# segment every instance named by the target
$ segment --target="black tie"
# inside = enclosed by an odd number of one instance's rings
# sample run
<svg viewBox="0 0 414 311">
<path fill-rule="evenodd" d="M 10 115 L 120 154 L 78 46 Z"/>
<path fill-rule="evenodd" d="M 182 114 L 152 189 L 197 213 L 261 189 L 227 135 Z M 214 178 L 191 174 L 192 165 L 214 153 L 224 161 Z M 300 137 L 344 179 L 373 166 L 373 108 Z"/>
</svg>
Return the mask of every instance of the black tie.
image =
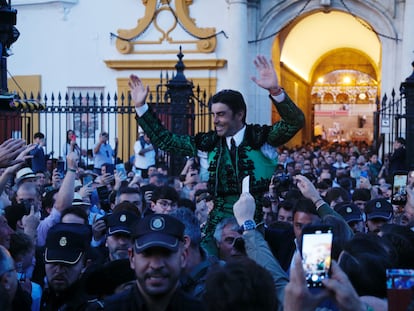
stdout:
<svg viewBox="0 0 414 311">
<path fill-rule="evenodd" d="M 230 153 L 233 165 L 236 165 L 236 151 L 237 149 L 234 138 L 231 138 L 231 144 Z"/>
</svg>

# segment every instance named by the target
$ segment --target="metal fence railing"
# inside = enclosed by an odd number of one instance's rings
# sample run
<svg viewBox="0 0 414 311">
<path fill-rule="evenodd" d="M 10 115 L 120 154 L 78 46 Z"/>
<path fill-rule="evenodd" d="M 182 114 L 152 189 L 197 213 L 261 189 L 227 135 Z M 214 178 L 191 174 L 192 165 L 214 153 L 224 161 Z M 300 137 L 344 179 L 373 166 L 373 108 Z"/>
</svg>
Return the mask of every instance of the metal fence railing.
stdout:
<svg viewBox="0 0 414 311">
<path fill-rule="evenodd" d="M 16 104 L 18 111 L 5 111 L 0 114 L 0 142 L 12 137 L 25 139 L 28 143 L 32 142 L 34 133 L 41 131 L 46 137 L 46 153 L 53 152 L 53 158 L 57 159 L 63 155 L 62 149 L 66 143 L 66 134 L 67 130 L 73 130 L 77 138 L 77 143 L 83 152 L 84 161 L 87 165 L 90 158 L 91 160 L 93 147 L 97 143 L 100 132 L 105 131 L 109 133 L 109 143 L 114 146 L 114 137 L 119 139 L 118 156 L 122 162 L 127 162 L 134 153 L 133 148 L 135 142 L 139 137 L 138 125 L 135 119 L 135 111 L 130 98 L 123 94 L 106 95 L 102 94 L 68 94 L 62 95 L 58 93 L 57 95 L 29 97 L 22 95 L 22 102 Z M 188 134 L 193 135 L 200 131 L 209 131 L 212 127 L 212 122 L 208 107 L 204 101 L 191 100 L 188 105 L 188 109 L 185 114 L 185 119 L 189 121 Z M 174 115 L 174 105 L 165 97 L 161 103 L 159 96 L 154 96 L 150 94 L 148 103 L 157 114 L 166 128 L 173 131 L 174 127 L 171 116 Z M 44 110 L 37 110 L 39 101 L 44 105 Z M 168 161 L 169 155 L 164 153 L 164 158 Z"/>
</svg>

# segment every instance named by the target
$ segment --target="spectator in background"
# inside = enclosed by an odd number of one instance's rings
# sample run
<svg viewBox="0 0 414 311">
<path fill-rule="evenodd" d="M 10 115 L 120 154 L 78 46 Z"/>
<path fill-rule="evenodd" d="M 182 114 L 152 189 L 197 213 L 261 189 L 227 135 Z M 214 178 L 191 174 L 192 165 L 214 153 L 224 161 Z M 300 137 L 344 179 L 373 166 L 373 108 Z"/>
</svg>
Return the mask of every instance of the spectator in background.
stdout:
<svg viewBox="0 0 414 311">
<path fill-rule="evenodd" d="M 155 213 L 163 214 L 167 214 L 176 209 L 177 210 L 179 197 L 177 192 L 174 188 L 167 186 L 162 186 L 154 190 L 151 197 L 151 210 Z"/>
<path fill-rule="evenodd" d="M 9 225 L 7 220 L 6 217 L 1 214 L 0 215 L 0 246 L 2 246 L 7 249 L 11 248 L 10 247 L 11 235 L 12 235 L 14 231 L 13 230 Z"/>
<path fill-rule="evenodd" d="M 40 302 L 42 294 L 42 289 L 40 285 L 31 281 L 36 261 L 34 255 L 35 257 L 35 246 L 31 237 L 26 234 L 22 232 L 15 232 L 12 236 L 11 240 L 10 253 L 13 258 L 15 262 L 17 276 L 21 286 L 31 295 L 32 299 L 32 311 L 40 310 Z"/>
<path fill-rule="evenodd" d="M 181 188 L 180 195 L 181 198 L 192 199 L 194 195 L 195 186 L 200 182 L 200 180 L 198 158 L 189 158 L 180 174 L 180 180 L 182 183 L 183 187 Z"/>
<path fill-rule="evenodd" d="M 325 201 L 329 204 L 331 208 L 334 208 L 336 204 L 343 202 L 349 202 L 350 200 L 350 195 L 344 188 L 340 187 L 331 187 L 326 193 L 325 197 Z"/>
<path fill-rule="evenodd" d="M 66 138 L 65 143 L 62 147 L 61 153 L 61 157 L 64 162 L 66 162 L 66 156 L 71 152 L 75 152 L 78 156 L 80 160 L 82 157 L 82 152 L 79 146 L 76 141 L 76 136 L 73 130 L 69 129 L 66 133 Z"/>
<path fill-rule="evenodd" d="M 334 208 L 336 212 L 342 216 L 354 233 L 365 233 L 365 224 L 364 220 L 363 213 L 358 206 L 353 203 L 349 202 L 341 202 L 343 203 L 338 203 Z"/>
<path fill-rule="evenodd" d="M 241 257 L 230 261 L 225 265 L 220 267 L 216 267 L 208 276 L 206 284 L 206 292 L 204 296 L 204 301 L 208 311 L 226 311 L 230 310 L 247 311 L 262 311 L 277 310 L 278 304 L 275 293 L 272 276 L 268 271 L 252 260 L 246 257 Z"/>
<path fill-rule="evenodd" d="M 135 158 L 134 163 L 136 171 L 141 171 L 141 177 L 145 179 L 148 178 L 148 168 L 156 164 L 156 148 L 153 146 L 149 137 L 146 133 L 143 133 L 135 143 L 134 146 Z"/>
<path fill-rule="evenodd" d="M 246 255 L 245 252 L 244 242 L 243 242 L 241 233 L 238 231 L 240 226 L 238 224 L 236 218 L 232 217 L 223 219 L 216 227 L 214 234 L 215 239 L 218 251 L 218 257 L 220 260 L 227 261 L 232 257 L 237 256 L 241 256 Z"/>
<path fill-rule="evenodd" d="M 368 167 L 369 171 L 369 175 L 371 183 L 373 184 L 377 183 L 379 173 L 381 169 L 382 165 L 381 161 L 378 159 L 378 155 L 374 153 L 369 157 Z"/>
<path fill-rule="evenodd" d="M 369 233 L 370 232 L 378 233 L 383 225 L 392 221 L 393 215 L 393 205 L 383 198 L 375 199 L 368 201 L 365 208 L 366 220 L 366 225 Z"/>
<path fill-rule="evenodd" d="M 208 255 L 206 251 L 200 245 L 202 236 L 201 235 L 200 224 L 193 212 L 186 208 L 179 208 L 176 210 L 171 212 L 170 215 L 178 219 L 185 225 L 184 236 L 185 243 L 188 251 L 188 259 L 183 271 L 181 279 L 181 288 L 194 298 L 201 299 L 205 291 L 205 282 L 207 278 L 207 273 L 215 269 L 216 268 L 215 264 L 224 263 L 218 261 L 216 257 Z"/>
<path fill-rule="evenodd" d="M 263 221 L 266 226 L 269 226 L 272 222 L 276 221 L 276 213 L 273 212 L 272 205 L 268 197 L 264 197 L 263 200 L 262 211 L 263 217 Z"/>
<path fill-rule="evenodd" d="M 371 195 L 369 190 L 368 189 L 364 189 L 358 188 L 360 189 L 355 189 L 353 193 L 351 198 L 353 203 L 359 208 L 361 212 L 364 212 L 367 202 L 371 199 Z"/>
<path fill-rule="evenodd" d="M 294 202 L 293 202 L 290 200 L 284 200 L 286 201 L 282 201 L 279 205 L 279 208 L 277 212 L 277 221 L 289 223 L 289 224 L 293 225 L 293 212 Z"/>
<path fill-rule="evenodd" d="M 4 247 L 0 245 L 0 303 L 0 307 L 4 307 L 0 310 L 27 311 L 31 310 L 31 298 L 29 293 L 22 289 L 17 277 L 15 266 L 13 259 L 9 253 Z"/>
<path fill-rule="evenodd" d="M 393 151 L 390 156 L 389 163 L 390 166 L 389 171 L 390 176 L 392 176 L 394 172 L 401 170 L 407 170 L 406 163 L 406 158 L 405 139 L 401 137 L 398 137 L 394 142 L 393 147 Z"/>
<path fill-rule="evenodd" d="M 413 183 L 410 183 L 407 187 L 407 202 L 405 206 L 404 207 L 404 213 L 402 219 L 402 224 L 407 227 L 414 231 L 414 194 Z"/>
<path fill-rule="evenodd" d="M 45 155 L 44 147 L 46 143 L 45 142 L 45 136 L 42 132 L 38 132 L 34 134 L 34 139 L 33 143 L 37 146 L 29 153 L 34 157 L 31 160 L 31 165 L 33 172 L 46 172 L 46 162 L 50 155 Z"/>
<path fill-rule="evenodd" d="M 107 163 L 113 165 L 114 161 L 114 158 L 116 158 L 118 143 L 118 138 L 115 138 L 115 149 L 112 149 L 111 145 L 108 142 L 109 136 L 107 132 L 102 132 L 99 136 L 99 141 L 95 146 L 93 150 L 94 158 L 94 172 L 99 175 L 101 175 L 101 169 L 102 165 Z"/>
</svg>

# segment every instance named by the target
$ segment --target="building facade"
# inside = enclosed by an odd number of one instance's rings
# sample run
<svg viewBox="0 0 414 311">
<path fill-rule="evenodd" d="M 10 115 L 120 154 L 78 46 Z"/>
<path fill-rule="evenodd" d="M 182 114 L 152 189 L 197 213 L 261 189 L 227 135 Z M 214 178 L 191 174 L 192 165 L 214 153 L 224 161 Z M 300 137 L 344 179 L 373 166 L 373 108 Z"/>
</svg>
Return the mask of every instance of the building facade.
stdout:
<svg viewBox="0 0 414 311">
<path fill-rule="evenodd" d="M 318 97 L 329 99 L 322 87 L 340 88 L 342 82 L 337 85 L 321 84 L 323 77 L 341 70 L 352 70 L 370 77 L 370 91 L 361 96 L 359 91 L 351 90 L 343 96 L 335 92 L 330 103 L 336 109 L 336 104 L 350 103 L 355 117 L 355 123 L 345 126 L 358 128 L 364 114 L 370 130 L 375 100 L 394 89 L 398 90 L 400 84 L 413 71 L 410 65 L 414 58 L 414 36 L 410 35 L 410 30 L 414 29 L 414 0 L 296 0 L 116 0 L 14 0 L 10 3 L 17 11 L 17 27 L 21 36 L 11 47 L 12 55 L 7 58 L 8 72 L 14 78 L 9 80 L 9 91 L 24 91 L 44 94 L 94 92 L 126 94 L 128 77 L 132 73 L 139 75 L 154 90 L 162 71 L 173 74 L 180 45 L 183 51 L 186 77 L 211 95 L 221 89 L 230 88 L 239 90 L 244 94 L 248 107 L 247 122 L 252 123 L 270 123 L 278 118 L 264 90 L 257 88 L 250 78 L 255 74 L 253 60 L 256 55 L 261 54 L 271 58 L 279 74 L 281 84 L 306 115 L 306 126 L 289 144 L 296 145 L 312 140 L 315 123 L 315 110 L 319 109 Z M 40 121 L 40 131 L 59 130 L 73 128 L 73 120 L 68 119 L 58 127 L 50 129 L 47 120 Z M 109 121 L 102 123 L 102 129 L 115 133 L 119 130 L 119 124 Z M 356 106 L 359 99 L 368 106 Z"/>
</svg>

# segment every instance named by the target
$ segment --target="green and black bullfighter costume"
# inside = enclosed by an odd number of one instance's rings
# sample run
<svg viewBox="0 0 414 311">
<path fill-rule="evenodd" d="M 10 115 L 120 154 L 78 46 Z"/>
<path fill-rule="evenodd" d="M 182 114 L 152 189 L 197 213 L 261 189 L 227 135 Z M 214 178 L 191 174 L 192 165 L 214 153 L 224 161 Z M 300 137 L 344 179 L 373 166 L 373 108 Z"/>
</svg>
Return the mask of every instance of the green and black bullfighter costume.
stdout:
<svg viewBox="0 0 414 311">
<path fill-rule="evenodd" d="M 255 198 L 257 203 L 256 216 L 256 221 L 260 221 L 261 211 L 260 201 L 264 192 L 268 191 L 270 180 L 277 164 L 277 160 L 268 158 L 262 153 L 261 148 L 265 143 L 275 147 L 287 142 L 303 127 L 305 118 L 303 113 L 285 93 L 285 99 L 281 102 L 277 102 L 269 95 L 281 118 L 282 119 L 271 126 L 254 124 L 247 125 L 242 143 L 237 147 L 236 160 L 237 165 L 233 165 L 225 137 L 218 136 L 215 131 L 204 133 L 199 133 L 194 136 L 173 134 L 166 129 L 149 108 L 141 117 L 137 117 L 138 123 L 154 144 L 161 149 L 176 154 L 193 157 L 197 156 L 198 150 L 208 153 L 209 172 L 208 189 L 215 199 L 215 204 L 204 229 L 205 236 L 203 243 L 207 251 L 214 254 L 216 250 L 213 238 L 215 227 L 222 219 L 233 216 L 233 205 L 238 199 L 241 193 L 241 181 L 245 176 L 250 175 L 250 192 Z"/>
</svg>

